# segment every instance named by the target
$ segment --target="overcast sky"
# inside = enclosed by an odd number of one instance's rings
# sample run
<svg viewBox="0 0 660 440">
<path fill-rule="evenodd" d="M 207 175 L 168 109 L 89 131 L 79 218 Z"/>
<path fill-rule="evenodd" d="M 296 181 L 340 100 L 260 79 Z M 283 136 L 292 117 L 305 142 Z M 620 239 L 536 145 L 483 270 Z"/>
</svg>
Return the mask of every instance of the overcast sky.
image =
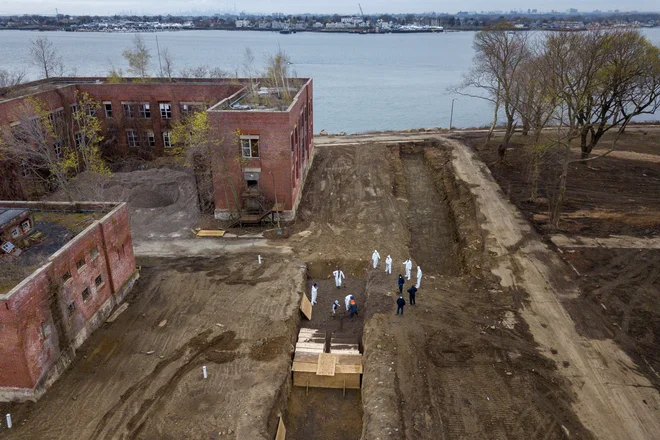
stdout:
<svg viewBox="0 0 660 440">
<path fill-rule="evenodd" d="M 229 1 L 205 0 L 67 0 L 60 1 L 45 0 L 0 0 L 0 14 L 53 14 L 56 7 L 61 14 L 80 15 L 106 15 L 120 13 L 151 14 L 175 14 L 181 12 L 219 12 L 232 11 L 254 13 L 270 13 L 279 12 L 287 14 L 311 13 L 359 14 L 358 1 L 366 14 L 382 13 L 431 12 L 429 11 L 455 13 L 461 10 L 468 11 L 526 9 L 552 10 L 563 11 L 569 8 L 576 8 L 580 11 L 591 11 L 597 9 L 604 11 L 617 9 L 647 11 L 660 11 L 660 0 L 650 0 L 617 1 L 609 0 L 555 0 L 551 1 L 531 0 L 465 0 L 459 1 L 427 0 L 335 0 L 331 1 L 305 0 L 245 0 L 233 2 Z"/>
</svg>

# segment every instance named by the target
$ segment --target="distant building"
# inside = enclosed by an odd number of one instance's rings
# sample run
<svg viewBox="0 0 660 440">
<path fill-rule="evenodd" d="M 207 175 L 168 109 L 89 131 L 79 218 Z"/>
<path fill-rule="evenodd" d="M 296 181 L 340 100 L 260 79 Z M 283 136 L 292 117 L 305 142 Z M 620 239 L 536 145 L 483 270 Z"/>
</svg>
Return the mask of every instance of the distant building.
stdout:
<svg viewBox="0 0 660 440">
<path fill-rule="evenodd" d="M 206 111 L 219 147 L 213 159 L 215 191 L 215 216 L 220 219 L 229 219 L 241 214 L 259 216 L 275 209 L 283 219 L 294 219 L 305 179 L 313 157 L 313 88 L 311 79 L 293 78 L 289 80 L 289 90 L 259 87 L 253 92 L 247 80 L 205 79 L 175 79 L 171 82 L 154 79 L 149 82 L 108 83 L 105 78 L 61 78 L 28 83 L 10 92 L 0 90 L 0 126 L 21 123 L 15 119 L 15 111 L 28 96 L 45 101 L 55 120 L 65 120 L 70 128 L 76 91 L 86 92 L 101 104 L 95 113 L 101 122 L 105 138 L 112 148 L 114 155 L 150 158 L 165 155 L 175 147 L 171 135 L 173 123 L 197 111 Z M 21 178 L 14 164 L 0 162 L 0 173 L 14 176 L 19 182 Z M 53 148 L 62 143 L 74 144 L 76 133 L 66 132 L 61 139 L 53 139 Z"/>
<path fill-rule="evenodd" d="M 14 219 L 23 219 L 21 225 L 30 220 L 32 214 L 44 211 L 62 217 L 84 213 L 96 212 L 98 218 L 44 260 L 34 272 L 22 280 L 17 279 L 15 286 L 0 285 L 0 401 L 26 400 L 38 398 L 61 374 L 72 361 L 76 351 L 95 329 L 106 320 L 115 306 L 122 302 L 138 277 L 134 256 L 127 209 L 125 204 L 38 202 L 0 202 L 0 210 L 5 216 L 10 212 Z M 17 261 L 13 255 L 0 255 L 0 262 L 6 274 Z"/>
<path fill-rule="evenodd" d="M 246 28 L 251 27 L 251 25 L 250 20 L 244 19 L 240 19 L 235 21 L 235 27 L 238 28 Z"/>
<path fill-rule="evenodd" d="M 0 254 L 11 254 L 16 248 L 16 244 L 25 237 L 32 231 L 34 223 L 30 211 L 24 209 L 10 208 L 4 208 L 0 207 Z"/>
</svg>

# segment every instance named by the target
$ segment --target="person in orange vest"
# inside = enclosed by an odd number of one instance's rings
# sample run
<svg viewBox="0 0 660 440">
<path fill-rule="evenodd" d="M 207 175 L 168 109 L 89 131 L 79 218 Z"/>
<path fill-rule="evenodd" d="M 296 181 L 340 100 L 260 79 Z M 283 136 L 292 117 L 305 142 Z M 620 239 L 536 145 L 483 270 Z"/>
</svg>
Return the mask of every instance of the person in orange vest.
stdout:
<svg viewBox="0 0 660 440">
<path fill-rule="evenodd" d="M 354 299 L 353 298 L 350 302 L 350 320 L 352 321 L 354 315 L 358 315 L 359 316 L 357 307 L 356 303 Z"/>
</svg>

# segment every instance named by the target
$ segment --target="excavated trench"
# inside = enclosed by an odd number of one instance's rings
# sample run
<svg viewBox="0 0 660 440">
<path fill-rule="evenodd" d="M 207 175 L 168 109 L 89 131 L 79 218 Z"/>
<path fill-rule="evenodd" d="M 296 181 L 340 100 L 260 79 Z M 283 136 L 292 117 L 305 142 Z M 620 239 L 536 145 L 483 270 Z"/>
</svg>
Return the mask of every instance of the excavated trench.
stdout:
<svg viewBox="0 0 660 440">
<path fill-rule="evenodd" d="M 352 338 L 358 342 L 363 354 L 364 375 L 361 390 L 346 390 L 345 396 L 341 389 L 310 388 L 289 386 L 283 419 L 286 427 L 286 439 L 345 439 L 386 435 L 390 438 L 398 438 L 394 427 L 403 425 L 401 414 L 397 415 L 396 404 L 388 411 L 382 389 L 376 387 L 370 374 L 370 360 L 383 363 L 374 353 L 375 347 L 363 346 L 363 331 L 367 320 L 391 313 L 391 304 L 382 300 L 384 286 L 379 274 L 370 273 L 367 261 L 326 260 L 308 264 L 307 294 L 315 281 L 319 286 L 318 304 L 314 308 L 312 321 L 302 319 L 300 327 L 322 329 L 328 341 L 331 335 Z M 411 237 L 408 249 L 414 262 L 422 267 L 425 275 L 458 276 L 469 270 L 470 258 L 463 250 L 465 242 L 471 240 L 467 235 L 476 231 L 474 219 L 461 217 L 461 224 L 457 225 L 458 209 L 473 206 L 469 192 L 458 187 L 452 172 L 448 152 L 436 144 L 425 143 L 386 147 L 399 149 L 399 162 L 395 167 L 401 175 L 394 176 L 396 197 L 405 197 L 408 201 L 408 225 Z M 380 428 L 373 430 L 367 422 L 375 417 L 362 410 L 375 397 L 381 402 L 383 414 L 393 412 L 386 423 L 379 422 Z M 359 309 L 360 316 L 351 322 L 344 308 L 344 297 L 348 294 L 354 295 Z M 347 278 L 341 289 L 336 289 L 331 273 L 338 266 L 344 270 Z M 335 299 L 340 301 L 341 311 L 333 317 L 330 308 Z M 387 431 L 385 427 L 389 423 L 392 429 Z"/>
</svg>

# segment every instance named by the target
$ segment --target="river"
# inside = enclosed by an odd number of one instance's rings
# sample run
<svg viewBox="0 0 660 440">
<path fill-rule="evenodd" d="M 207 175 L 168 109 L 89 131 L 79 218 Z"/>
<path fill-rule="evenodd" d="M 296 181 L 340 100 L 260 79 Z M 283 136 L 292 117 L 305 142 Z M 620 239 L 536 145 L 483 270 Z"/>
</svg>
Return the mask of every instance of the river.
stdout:
<svg viewBox="0 0 660 440">
<path fill-rule="evenodd" d="M 289 54 L 297 75 L 314 78 L 315 131 L 359 133 L 364 131 L 438 127 L 448 127 L 452 100 L 456 97 L 452 124 L 457 127 L 475 127 L 487 125 L 491 118 L 491 107 L 482 100 L 453 95 L 446 88 L 461 82 L 461 77 L 471 66 L 473 54 L 472 43 L 474 32 L 369 35 L 349 34 L 300 33 L 287 35 L 271 32 L 241 31 L 181 31 L 157 33 L 160 49 L 168 48 L 174 56 L 176 69 L 201 65 L 216 66 L 233 73 L 240 67 L 246 46 L 255 54 L 257 68 L 263 66 L 266 57 L 281 48 Z M 37 78 L 38 71 L 29 65 L 29 40 L 46 35 L 58 48 L 68 71 L 85 76 L 105 76 L 112 64 L 125 68 L 126 64 L 120 53 L 131 44 L 132 34 L 50 32 L 0 31 L 0 69 L 26 68 L 31 78 Z M 155 75 L 158 70 L 156 34 L 144 34 L 153 55 L 152 70 Z M 660 29 L 644 29 L 644 33 L 655 45 L 660 45 Z"/>
</svg>

